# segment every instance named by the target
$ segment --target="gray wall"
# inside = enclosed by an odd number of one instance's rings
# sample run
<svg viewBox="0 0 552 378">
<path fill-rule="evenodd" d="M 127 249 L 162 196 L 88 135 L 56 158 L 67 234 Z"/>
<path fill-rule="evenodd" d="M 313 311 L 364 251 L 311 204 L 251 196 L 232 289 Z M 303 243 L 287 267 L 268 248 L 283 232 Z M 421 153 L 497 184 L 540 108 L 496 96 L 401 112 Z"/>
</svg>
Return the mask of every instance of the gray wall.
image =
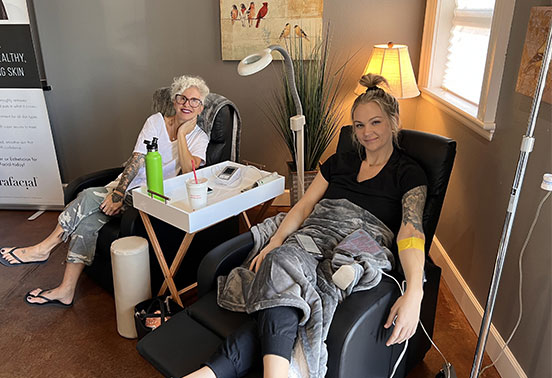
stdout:
<svg viewBox="0 0 552 378">
<path fill-rule="evenodd" d="M 265 164 L 268 169 L 286 173 L 285 162 L 291 158 L 284 145 L 268 122 L 262 110 L 272 91 L 271 86 L 280 84 L 278 65 L 245 79 L 236 73 L 237 61 L 221 61 L 220 47 L 219 2 L 200 0 L 120 0 L 116 1 L 50 0 L 34 2 L 48 83 L 54 88 L 46 96 L 63 181 L 67 182 L 84 173 L 121 164 L 131 153 L 137 134 L 150 112 L 150 100 L 153 89 L 169 84 L 174 76 L 187 73 L 203 76 L 213 91 L 225 95 L 237 104 L 243 118 L 241 158 Z M 337 65 L 356 53 L 350 64 L 344 93 L 351 93 L 367 61 L 373 44 L 391 41 L 410 45 L 414 67 L 418 65 L 425 2 L 421 0 L 376 1 L 354 0 L 344 6 L 342 1 L 325 1 L 325 21 L 330 21 L 333 32 L 332 48 Z M 403 110 L 404 120 L 413 118 L 415 108 L 407 104 Z M 345 103 L 346 109 L 352 100 L 350 94 Z"/>
<path fill-rule="evenodd" d="M 550 5 L 550 0 L 517 1 L 511 31 L 498 107 L 497 128 L 493 141 L 488 142 L 423 99 L 418 102 L 415 128 L 448 136 L 458 141 L 458 152 L 449 188 L 437 232 L 437 236 L 465 280 L 481 304 L 485 304 L 519 154 L 521 137 L 526 131 L 532 98 L 514 92 L 531 6 Z M 526 251 L 524 261 L 524 282 L 523 286 L 524 316 L 520 327 L 510 347 L 528 377 L 552 377 L 551 361 L 551 295 L 552 207 L 550 198 L 542 211 Z M 492 322 L 506 340 L 517 319 L 517 298 L 518 286 L 517 260 L 535 213 L 537 205 L 545 193 L 540 187 L 543 173 L 552 172 L 551 137 L 551 104 L 542 103 L 535 132 L 536 141 L 534 150 L 531 154 L 523 186 Z"/>
</svg>

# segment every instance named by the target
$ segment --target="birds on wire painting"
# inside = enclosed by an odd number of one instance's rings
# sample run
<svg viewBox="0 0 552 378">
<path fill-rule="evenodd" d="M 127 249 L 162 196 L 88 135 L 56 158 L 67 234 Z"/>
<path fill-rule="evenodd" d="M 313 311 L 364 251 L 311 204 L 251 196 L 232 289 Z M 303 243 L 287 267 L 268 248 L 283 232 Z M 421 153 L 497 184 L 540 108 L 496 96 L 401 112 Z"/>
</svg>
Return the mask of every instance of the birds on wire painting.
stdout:
<svg viewBox="0 0 552 378">
<path fill-rule="evenodd" d="M 237 4 L 233 4 L 230 14 L 231 21 L 233 25 L 239 21 L 242 27 L 246 27 L 246 20 L 249 27 L 253 25 L 258 28 L 261 21 L 268 13 L 268 2 L 263 2 L 261 7 L 256 14 L 255 7 L 255 2 L 250 2 L 248 9 L 243 2 L 240 5 L 239 11 Z"/>
<path fill-rule="evenodd" d="M 312 38 L 317 39 L 322 35 L 322 20 L 323 0 L 308 1 L 286 0 L 254 1 L 241 3 L 230 0 L 220 0 L 221 32 L 222 55 L 224 60 L 238 60 L 271 44 L 278 44 L 285 45 L 292 39 L 302 39 L 305 43 L 310 44 Z"/>
</svg>

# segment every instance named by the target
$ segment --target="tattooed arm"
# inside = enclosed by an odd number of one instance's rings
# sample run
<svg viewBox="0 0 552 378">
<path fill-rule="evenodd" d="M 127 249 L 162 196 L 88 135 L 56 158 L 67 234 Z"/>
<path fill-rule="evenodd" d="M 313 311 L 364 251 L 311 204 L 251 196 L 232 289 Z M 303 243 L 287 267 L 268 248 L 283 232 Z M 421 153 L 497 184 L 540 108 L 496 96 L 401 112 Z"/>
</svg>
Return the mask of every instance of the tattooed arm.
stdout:
<svg viewBox="0 0 552 378">
<path fill-rule="evenodd" d="M 189 150 L 186 139 L 186 135 L 193 131 L 197 122 L 197 116 L 191 120 L 186 122 L 179 127 L 177 131 L 178 139 L 178 146 L 179 160 L 182 171 L 183 174 L 192 171 L 192 165 L 191 161 L 194 160 L 195 167 L 199 169 L 202 159 L 196 156 L 193 156 Z"/>
<path fill-rule="evenodd" d="M 118 187 L 111 193 L 112 194 L 107 196 L 100 206 L 100 210 L 104 212 L 107 215 L 115 215 L 119 213 L 123 203 L 123 197 L 128 186 L 137 174 L 140 168 L 144 166 L 145 159 L 145 155 L 140 153 L 134 152 L 126 163 L 125 168 L 121 176 Z"/>
<path fill-rule="evenodd" d="M 391 309 L 386 323 L 383 327 L 388 328 L 395 322 L 395 326 L 391 335 L 386 344 L 389 346 L 396 343 L 401 343 L 413 336 L 416 330 L 418 322 L 421 302 L 423 295 L 423 281 L 425 254 L 424 251 L 416 248 L 403 249 L 399 254 L 399 258 L 407 281 L 407 287 L 403 296 L 399 297 Z M 425 240 L 422 223 L 427 191 L 427 186 L 418 186 L 405 193 L 402 200 L 403 216 L 401 227 L 397 236 L 398 241 L 413 237 Z"/>
</svg>

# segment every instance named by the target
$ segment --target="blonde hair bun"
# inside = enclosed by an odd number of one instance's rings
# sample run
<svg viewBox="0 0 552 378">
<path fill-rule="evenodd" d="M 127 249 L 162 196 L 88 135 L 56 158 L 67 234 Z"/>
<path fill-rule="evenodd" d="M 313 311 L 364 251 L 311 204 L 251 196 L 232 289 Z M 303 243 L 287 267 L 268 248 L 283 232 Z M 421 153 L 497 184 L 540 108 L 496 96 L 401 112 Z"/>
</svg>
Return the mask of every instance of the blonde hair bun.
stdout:
<svg viewBox="0 0 552 378">
<path fill-rule="evenodd" d="M 389 85 L 387 81 L 383 76 L 375 74 L 369 73 L 367 74 L 362 76 L 360 80 L 359 81 L 360 85 L 361 85 L 367 88 L 375 87 L 380 85 L 383 84 L 387 87 L 389 87 Z"/>
</svg>

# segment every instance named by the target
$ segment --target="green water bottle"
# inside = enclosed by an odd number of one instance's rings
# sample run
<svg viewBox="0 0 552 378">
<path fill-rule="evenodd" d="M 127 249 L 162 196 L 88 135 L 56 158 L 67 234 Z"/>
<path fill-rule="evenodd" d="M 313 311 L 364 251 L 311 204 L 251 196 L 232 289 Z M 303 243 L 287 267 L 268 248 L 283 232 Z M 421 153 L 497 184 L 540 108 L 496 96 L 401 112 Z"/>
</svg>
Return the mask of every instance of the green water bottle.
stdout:
<svg viewBox="0 0 552 378">
<path fill-rule="evenodd" d="M 147 188 L 152 191 L 162 195 L 164 195 L 163 180 L 162 162 L 162 158 L 158 150 L 157 137 L 153 137 L 152 141 L 143 140 L 147 147 L 147 153 L 145 158 L 146 174 Z M 159 200 L 163 200 L 161 197 L 153 195 L 155 196 L 153 197 Z"/>
</svg>

